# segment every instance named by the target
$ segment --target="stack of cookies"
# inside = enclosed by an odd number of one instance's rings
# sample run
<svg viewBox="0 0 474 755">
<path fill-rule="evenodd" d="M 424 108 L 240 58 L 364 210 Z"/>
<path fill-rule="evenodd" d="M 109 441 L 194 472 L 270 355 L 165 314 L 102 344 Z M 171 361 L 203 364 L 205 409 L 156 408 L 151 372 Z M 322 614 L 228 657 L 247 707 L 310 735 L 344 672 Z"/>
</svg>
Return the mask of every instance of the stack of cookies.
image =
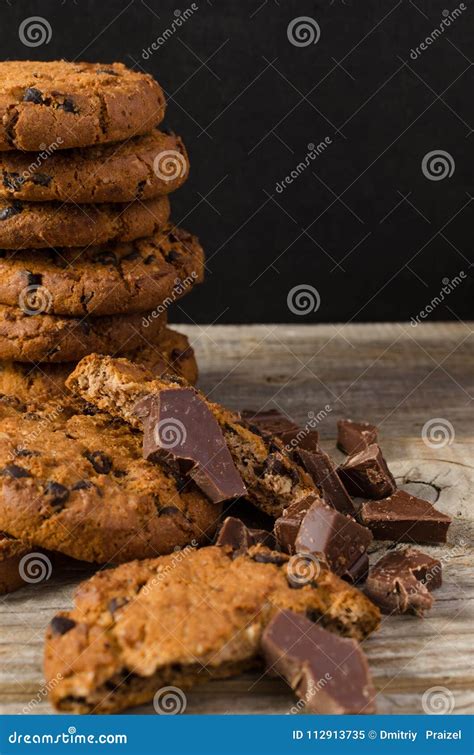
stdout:
<svg viewBox="0 0 474 755">
<path fill-rule="evenodd" d="M 81 62 L 1 62 L 0 107 L 0 393 L 49 398 L 64 392 L 64 381 L 78 360 L 91 352 L 131 356 L 158 374 L 170 366 L 193 382 L 196 378 L 196 365 L 186 337 L 166 328 L 168 307 L 203 278 L 203 252 L 195 236 L 171 225 L 169 194 L 183 184 L 190 170 L 187 154 L 180 137 L 158 129 L 166 108 L 162 89 L 151 76 L 133 71 L 121 64 L 101 65 Z"/>
</svg>

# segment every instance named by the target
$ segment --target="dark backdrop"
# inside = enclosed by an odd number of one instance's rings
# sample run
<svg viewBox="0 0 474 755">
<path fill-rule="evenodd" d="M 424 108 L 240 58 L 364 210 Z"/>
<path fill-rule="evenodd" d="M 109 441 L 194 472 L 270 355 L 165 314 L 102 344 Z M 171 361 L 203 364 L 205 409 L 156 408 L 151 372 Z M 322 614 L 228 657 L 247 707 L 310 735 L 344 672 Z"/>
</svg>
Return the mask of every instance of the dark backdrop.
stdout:
<svg viewBox="0 0 474 755">
<path fill-rule="evenodd" d="M 119 60 L 155 74 L 167 93 L 170 101 L 165 125 L 183 135 L 192 159 L 192 177 L 174 199 L 174 218 L 200 236 L 208 255 L 208 281 L 174 310 L 173 319 L 203 322 L 300 322 L 409 319 L 428 307 L 430 320 L 473 316 L 470 264 L 473 246 L 473 176 L 474 71 L 471 65 L 474 9 L 468 0 L 460 16 L 420 54 L 413 52 L 457 5 L 433 0 L 345 0 L 317 2 L 275 0 L 199 0 L 187 21 L 152 54 L 143 53 L 192 3 L 149 0 L 76 0 L 2 0 L 1 29 L 3 58 Z M 46 18 L 53 31 L 49 44 L 27 49 L 18 38 L 20 21 L 34 14 Z M 300 16 L 307 16 L 318 42 L 299 47 L 288 40 L 288 24 Z M 326 140 L 326 148 L 282 191 L 276 188 L 308 155 L 308 146 Z M 423 174 L 422 160 L 428 153 L 441 150 L 445 164 L 449 176 Z M 296 286 L 307 287 L 315 305 L 305 317 L 291 312 L 307 303 L 287 294 Z M 430 307 L 443 287 L 454 290 Z M 304 28 L 296 41 L 305 42 Z"/>
</svg>

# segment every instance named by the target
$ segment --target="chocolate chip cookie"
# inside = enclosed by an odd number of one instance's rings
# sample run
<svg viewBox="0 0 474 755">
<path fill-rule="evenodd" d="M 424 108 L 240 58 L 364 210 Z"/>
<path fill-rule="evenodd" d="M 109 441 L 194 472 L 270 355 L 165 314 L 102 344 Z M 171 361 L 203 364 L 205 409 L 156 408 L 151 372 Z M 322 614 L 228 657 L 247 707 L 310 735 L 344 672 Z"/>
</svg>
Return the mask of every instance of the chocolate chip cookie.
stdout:
<svg viewBox="0 0 474 755">
<path fill-rule="evenodd" d="M 117 144 L 103 145 L 66 152 L 56 152 L 42 159 L 42 153 L 0 152 L 0 194 L 1 198 L 43 202 L 54 201 L 81 203 L 130 202 L 138 199 L 145 200 L 173 192 L 183 184 L 189 174 L 189 160 L 182 141 L 177 135 L 155 131 Z"/>
<path fill-rule="evenodd" d="M 0 595 L 12 592 L 22 587 L 25 583 L 21 569 L 22 559 L 28 555 L 31 551 L 31 547 L 19 540 L 3 532 L 0 532 Z"/>
<path fill-rule="evenodd" d="M 262 633 L 278 609 L 288 609 L 319 621 L 327 628 L 346 636 L 362 639 L 378 627 L 379 610 L 361 593 L 328 571 L 294 590 L 291 576 L 294 565 L 286 556 L 259 545 L 233 559 L 231 550 L 213 546 L 200 549 L 186 548 L 180 553 L 152 560 L 137 561 L 98 573 L 78 587 L 73 610 L 53 617 L 48 630 L 45 649 L 45 678 L 61 681 L 49 686 L 51 702 L 60 710 L 78 713 L 110 713 L 150 701 L 161 688 L 170 685 L 183 689 L 208 679 L 229 677 L 258 664 Z"/>
<path fill-rule="evenodd" d="M 204 278 L 204 253 L 196 237 L 179 228 L 169 226 L 150 237 L 130 242 L 119 242 L 83 248 L 58 248 L 40 251 L 22 250 L 18 251 L 0 250 L 0 304 L 19 306 L 28 314 L 42 313 L 82 317 L 87 314 L 98 316 L 117 314 L 161 312 L 188 292 Z"/>
<path fill-rule="evenodd" d="M 319 494 L 310 476 L 285 452 L 283 444 L 276 438 L 259 435 L 243 425 L 238 415 L 217 404 L 207 401 L 220 426 L 236 467 L 245 483 L 249 499 L 257 506 L 276 518 L 291 504 Z M 80 362 L 66 383 L 71 391 L 102 410 L 127 421 L 132 427 L 143 429 L 143 421 L 135 411 L 137 402 L 161 391 L 180 386 L 170 378 L 156 379 L 146 368 L 121 358 L 103 357 L 91 354 Z"/>
<path fill-rule="evenodd" d="M 122 242 L 150 236 L 163 229 L 169 219 L 170 209 L 168 197 L 159 197 L 144 202 L 139 201 L 128 204 L 70 205 L 55 203 L 34 203 L 15 200 L 0 200 L 0 249 L 32 249 L 50 247 L 80 247 L 120 240 Z"/>
<path fill-rule="evenodd" d="M 60 61 L 47 62 L 25 61 L 8 61 L 0 63 L 0 151 L 17 149 L 28 151 L 66 149 L 122 140 L 148 132 L 164 118 L 165 98 L 161 87 L 150 75 L 129 69 L 121 63 L 101 64 Z"/>
<path fill-rule="evenodd" d="M 45 314 L 28 315 L 20 308 L 0 304 L 0 360 L 23 362 L 64 362 L 77 361 L 87 354 L 95 351 L 114 354 L 128 352 L 154 340 L 166 323 L 166 314 L 162 313 L 146 322 L 141 314 L 115 315 L 97 318 L 87 317 L 78 318 L 57 316 Z"/>
<path fill-rule="evenodd" d="M 76 362 L 70 362 L 51 364 L 45 363 L 37 364 L 14 362 L 0 362 L 0 395 L 14 395 L 25 402 L 43 402 L 51 400 L 60 400 L 69 396 L 69 392 L 65 386 L 65 382 L 76 366 Z M 143 364 L 157 376 L 170 372 L 184 377 L 189 383 L 194 384 L 197 380 L 197 365 L 193 350 L 186 336 L 171 329 L 166 328 L 158 334 L 153 342 L 145 343 L 129 353 L 129 357 L 139 364 Z"/>
<path fill-rule="evenodd" d="M 79 402 L 52 402 L 42 405 L 28 406 L 15 397 L 5 396 L 0 399 L 0 529 L 37 546 L 57 551 L 81 560 L 100 563 L 119 562 L 169 553 L 177 546 L 206 541 L 207 535 L 212 536 L 221 511 L 220 505 L 212 504 L 193 484 L 187 484 L 160 465 L 149 463 L 142 458 L 140 436 L 126 425 L 103 414 L 94 414 L 91 406 L 79 406 Z"/>
</svg>

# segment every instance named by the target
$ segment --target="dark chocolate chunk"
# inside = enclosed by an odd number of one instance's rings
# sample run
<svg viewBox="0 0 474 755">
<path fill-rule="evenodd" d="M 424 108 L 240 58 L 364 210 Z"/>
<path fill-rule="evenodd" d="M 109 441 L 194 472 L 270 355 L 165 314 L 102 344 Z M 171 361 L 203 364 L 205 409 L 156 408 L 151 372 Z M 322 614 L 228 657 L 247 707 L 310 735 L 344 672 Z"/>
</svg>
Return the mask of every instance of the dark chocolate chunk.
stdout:
<svg viewBox="0 0 474 755">
<path fill-rule="evenodd" d="M 15 464 L 11 464 L 4 467 L 1 471 L 1 475 L 7 477 L 14 478 L 12 479 L 28 478 L 32 476 L 27 470 L 22 467 Z"/>
<path fill-rule="evenodd" d="M 365 552 L 372 540 L 372 534 L 370 530 L 354 521 L 350 516 L 345 515 L 317 500 L 310 508 L 303 519 L 295 541 L 295 553 L 303 553 L 307 552 L 323 556 L 332 571 L 339 575 L 343 574 L 356 563 Z"/>
<path fill-rule="evenodd" d="M 283 609 L 277 613 L 264 631 L 262 642 L 262 650 L 268 667 L 285 679 L 305 706 L 307 712 L 323 715 L 334 714 L 367 714 L 375 712 L 375 693 L 367 661 L 358 643 L 352 639 L 346 639 L 324 629 L 303 616 Z"/>
<path fill-rule="evenodd" d="M 72 99 L 68 98 L 65 98 L 63 102 L 64 103 L 58 104 L 58 108 L 70 113 L 76 113 L 79 111 L 78 110 L 75 104 Z"/>
<path fill-rule="evenodd" d="M 266 438 L 276 437 L 280 439 L 286 451 L 290 453 L 298 448 L 304 448 L 309 451 L 317 451 L 319 438 L 317 431 L 301 428 L 277 409 L 271 409 L 262 411 L 242 410 L 241 417 L 245 425 L 258 434 Z"/>
<path fill-rule="evenodd" d="M 53 481 L 48 481 L 45 486 L 45 495 L 48 497 L 50 505 L 56 508 L 62 508 L 66 502 L 69 497 L 69 489 L 63 485 L 57 482 Z"/>
<path fill-rule="evenodd" d="M 21 213 L 23 210 L 23 206 L 18 202 L 14 202 L 13 204 L 8 206 L 4 208 L 0 211 L 0 221 L 6 220 L 16 215 Z"/>
<path fill-rule="evenodd" d="M 257 563 L 272 564 L 280 566 L 288 562 L 288 556 L 284 554 L 265 548 L 256 551 L 251 554 L 251 559 Z"/>
<path fill-rule="evenodd" d="M 31 177 L 32 182 L 36 185 L 45 186 L 49 186 L 52 180 L 52 177 L 46 174 L 42 173 L 33 173 Z"/>
<path fill-rule="evenodd" d="M 353 455 L 367 448 L 368 446 L 377 442 L 378 431 L 376 426 L 367 422 L 357 422 L 347 419 L 342 419 L 337 422 L 338 435 L 337 436 L 337 445 L 340 450 L 349 455 Z"/>
<path fill-rule="evenodd" d="M 350 494 L 356 496 L 362 496 L 375 499 L 380 499 L 390 495 L 396 490 L 396 484 L 384 458 L 380 447 L 376 444 L 371 444 L 364 450 L 350 457 L 337 471 Z"/>
<path fill-rule="evenodd" d="M 93 487 L 93 483 L 87 480 L 80 480 L 74 484 L 71 489 L 74 491 L 78 490 L 89 489 Z"/>
<path fill-rule="evenodd" d="M 369 568 L 369 560 L 368 555 L 365 553 L 350 566 L 340 575 L 342 579 L 352 584 L 359 584 L 367 579 Z"/>
<path fill-rule="evenodd" d="M 221 547 L 230 546 L 235 555 L 247 552 L 250 547 L 257 544 L 262 544 L 273 550 L 275 545 L 272 533 L 265 530 L 248 528 L 241 520 L 234 517 L 227 517 L 224 521 L 221 527 L 215 545 Z"/>
<path fill-rule="evenodd" d="M 177 507 L 171 506 L 165 506 L 167 507 L 163 507 L 158 510 L 158 515 L 161 516 L 175 516 L 182 513 Z"/>
<path fill-rule="evenodd" d="M 447 533 L 451 520 L 449 516 L 439 511 L 430 503 L 401 490 L 397 490 L 394 494 L 382 500 L 374 501 L 368 501 L 362 504 L 359 514 L 360 521 L 371 530 L 376 539 L 428 544 L 445 543 L 447 538 Z"/>
<path fill-rule="evenodd" d="M 318 500 L 316 496 L 309 496 L 292 504 L 286 509 L 284 509 L 282 515 L 276 519 L 274 526 L 274 531 L 277 542 L 283 551 L 292 555 L 295 553 L 295 543 L 298 532 L 304 517 L 313 503 Z"/>
<path fill-rule="evenodd" d="M 240 475 L 235 466 L 221 430 L 213 414 L 204 401 L 194 389 L 186 387 L 161 390 L 139 402 L 136 408 L 137 413 L 144 418 L 143 454 L 145 459 L 155 456 L 177 464 L 182 472 L 188 475 L 214 503 L 246 495 L 246 488 Z"/>
<path fill-rule="evenodd" d="M 76 622 L 73 620 L 63 616 L 57 615 L 51 620 L 50 625 L 51 630 L 54 635 L 64 635 L 76 626 Z"/>
<path fill-rule="evenodd" d="M 84 455 L 92 465 L 95 471 L 99 474 L 107 474 L 111 471 L 112 467 L 112 460 L 103 452 L 98 450 L 93 452 L 87 451 L 84 452 Z"/>
<path fill-rule="evenodd" d="M 27 285 L 29 287 L 38 287 L 42 285 L 42 274 L 35 274 L 30 271 L 26 271 Z"/>
<path fill-rule="evenodd" d="M 342 481 L 331 458 L 325 452 L 311 453 L 302 448 L 296 451 L 296 455 L 301 464 L 309 474 L 323 497 L 325 502 L 340 512 L 354 514 L 355 508 L 351 498 Z"/>
<path fill-rule="evenodd" d="M 43 95 L 39 89 L 32 87 L 26 89 L 23 98 L 23 102 L 31 102 L 35 104 L 44 104 Z"/>
<path fill-rule="evenodd" d="M 433 601 L 431 591 L 441 586 L 442 580 L 441 562 L 417 550 L 407 548 L 402 550 L 391 551 L 383 557 L 370 569 L 365 588 L 365 592 L 381 609 L 385 613 L 392 613 L 396 614 L 411 613 L 421 615 L 432 607 Z"/>
</svg>

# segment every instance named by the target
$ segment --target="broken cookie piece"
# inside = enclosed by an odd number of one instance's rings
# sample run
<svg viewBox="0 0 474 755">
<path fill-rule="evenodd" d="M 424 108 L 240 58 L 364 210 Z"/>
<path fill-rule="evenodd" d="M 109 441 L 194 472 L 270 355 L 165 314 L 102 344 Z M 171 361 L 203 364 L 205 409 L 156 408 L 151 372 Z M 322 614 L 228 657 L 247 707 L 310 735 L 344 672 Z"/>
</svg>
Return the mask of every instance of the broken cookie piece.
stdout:
<svg viewBox="0 0 474 755">
<path fill-rule="evenodd" d="M 396 614 L 411 613 L 421 615 L 432 607 L 433 601 L 431 591 L 442 586 L 442 575 L 441 562 L 415 549 L 407 548 L 402 550 L 391 551 L 383 557 L 370 569 L 365 588 L 366 594 L 380 607 L 383 612 Z"/>
<path fill-rule="evenodd" d="M 379 499 L 391 495 L 396 489 L 396 484 L 384 458 L 380 447 L 376 444 L 371 444 L 364 450 L 350 457 L 338 470 L 344 484 L 351 495 L 356 496 L 362 496 L 374 499 Z"/>
<path fill-rule="evenodd" d="M 366 658 L 356 641 L 349 639 L 344 639 L 311 622 L 305 617 L 288 610 L 281 610 L 273 618 L 263 633 L 262 642 L 263 653 L 269 670 L 282 676 L 288 683 L 305 706 L 306 712 L 323 715 L 340 714 L 367 714 L 375 712 L 375 692 Z"/>
<path fill-rule="evenodd" d="M 206 399 L 203 394 L 198 393 L 217 420 L 234 463 L 244 482 L 249 500 L 256 506 L 275 518 L 293 502 L 300 500 L 316 492 L 314 484 L 303 468 L 289 457 L 280 443 L 256 434 L 242 424 L 240 417 L 235 413 Z M 127 360 L 91 354 L 80 362 L 67 381 L 67 388 L 101 410 L 124 420 L 135 428 L 143 430 L 143 420 L 136 412 L 137 403 L 148 396 L 180 387 L 188 387 L 184 381 L 174 377 L 157 378 L 148 370 Z"/>
<path fill-rule="evenodd" d="M 377 442 L 378 431 L 376 426 L 367 422 L 355 422 L 349 419 L 343 419 L 337 421 L 337 447 L 344 453 L 350 456 L 362 451 L 370 445 Z"/>
<path fill-rule="evenodd" d="M 327 570 L 321 571 L 317 580 L 294 590 L 290 583 L 289 558 L 261 546 L 252 546 L 248 553 L 232 558 L 225 548 L 211 546 L 198 549 L 190 547 L 165 557 L 130 562 L 119 567 L 99 572 L 77 588 L 74 609 L 62 614 L 60 633 L 54 625 L 48 629 L 45 648 L 45 674 L 48 688 L 51 701 L 58 710 L 79 713 L 110 713 L 150 701 L 161 686 L 172 685 L 185 689 L 209 679 L 229 677 L 254 666 L 259 659 L 262 633 L 278 609 L 286 609 L 318 619 L 321 625 L 334 632 L 361 640 L 378 627 L 380 613 L 368 598 Z"/>
<path fill-rule="evenodd" d="M 370 528 L 375 538 L 381 540 L 388 540 L 430 544 L 445 543 L 447 539 L 447 532 L 452 520 L 449 516 L 439 511 L 429 502 L 412 495 L 402 490 L 398 490 L 392 495 L 379 501 L 368 501 L 362 504 L 359 513 L 360 522 Z"/>
<path fill-rule="evenodd" d="M 143 446 L 143 455 L 146 460 L 161 459 L 184 475 L 189 475 L 200 489 L 215 503 L 246 495 L 246 489 L 242 479 L 235 466 L 221 430 L 212 412 L 194 388 L 190 387 L 171 387 L 150 395 L 138 401 L 134 410 L 142 420 L 144 429 Z"/>
</svg>

